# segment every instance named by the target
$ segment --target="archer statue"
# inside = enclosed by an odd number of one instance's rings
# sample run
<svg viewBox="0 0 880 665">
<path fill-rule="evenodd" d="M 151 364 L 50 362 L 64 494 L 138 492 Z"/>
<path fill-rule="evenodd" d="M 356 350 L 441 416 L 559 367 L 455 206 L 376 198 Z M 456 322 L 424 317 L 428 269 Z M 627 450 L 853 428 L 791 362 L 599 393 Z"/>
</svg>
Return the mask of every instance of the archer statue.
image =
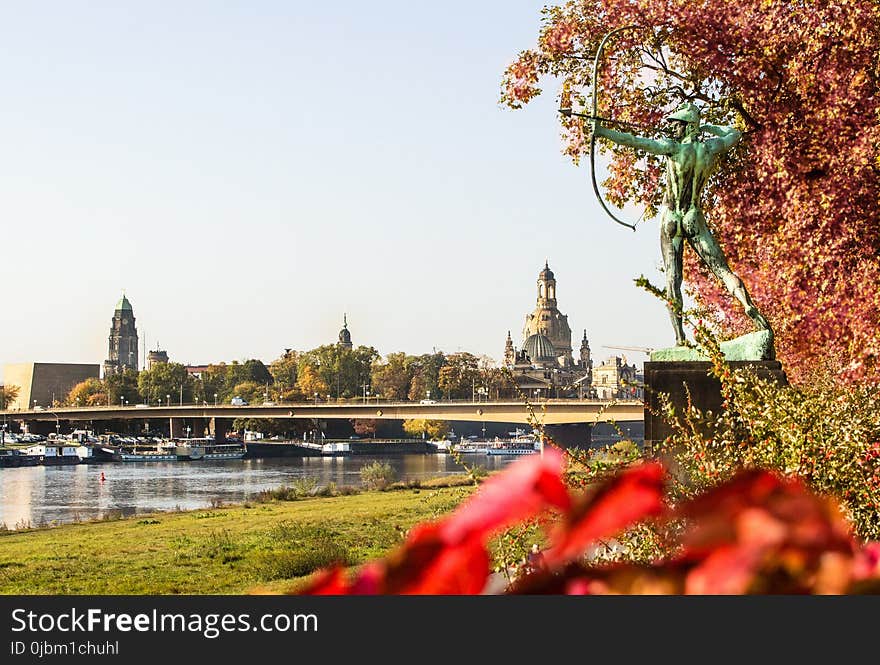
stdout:
<svg viewBox="0 0 880 665">
<path fill-rule="evenodd" d="M 768 332 L 772 344 L 772 330 L 767 320 L 759 311 L 751 299 L 742 281 L 729 267 L 723 251 L 709 229 L 701 207 L 702 190 L 713 170 L 719 157 L 732 148 L 741 138 L 741 132 L 731 126 L 701 125 L 700 110 L 694 103 L 686 102 L 666 118 L 675 124 L 672 138 L 651 139 L 603 127 L 595 116 L 591 121 L 593 135 L 651 154 L 666 157 L 666 175 L 661 218 L 661 248 L 667 283 L 666 292 L 677 345 L 686 345 L 686 340 L 682 323 L 682 296 L 681 292 L 683 247 L 686 240 L 703 262 L 725 286 L 729 293 L 739 301 L 757 328 Z M 713 136 L 707 140 L 701 136 L 705 132 Z"/>
</svg>

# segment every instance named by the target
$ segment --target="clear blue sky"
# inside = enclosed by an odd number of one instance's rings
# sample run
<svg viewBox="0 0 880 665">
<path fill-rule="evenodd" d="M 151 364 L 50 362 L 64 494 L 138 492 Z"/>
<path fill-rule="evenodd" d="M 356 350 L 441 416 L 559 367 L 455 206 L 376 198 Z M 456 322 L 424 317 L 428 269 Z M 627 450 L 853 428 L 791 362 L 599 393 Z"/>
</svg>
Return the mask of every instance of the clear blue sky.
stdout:
<svg viewBox="0 0 880 665">
<path fill-rule="evenodd" d="M 197 363 L 257 357 L 269 362 L 286 348 L 306 349 L 335 340 L 345 311 L 355 344 L 373 345 L 380 353 L 466 350 L 500 359 L 508 328 L 519 346 L 524 315 L 535 305 L 535 280 L 547 257 L 557 277 L 559 303 L 578 339 L 585 327 L 597 358 L 615 353 L 602 345 L 667 346 L 674 342 L 663 305 L 631 283 L 641 273 L 660 281 L 657 223 L 648 222 L 635 234 L 605 218 L 592 197 L 587 164 L 575 167 L 561 153 L 552 79 L 545 82 L 545 95 L 518 112 L 498 105 L 500 79 L 505 66 L 536 39 L 542 2 L 521 0 L 397 2 L 250 2 L 28 2 L 1 6 L 0 200 L 4 299 L 0 329 L 0 362 L 103 362 L 113 307 L 124 288 L 134 308 L 142 341 L 165 348 L 173 361 Z"/>
</svg>

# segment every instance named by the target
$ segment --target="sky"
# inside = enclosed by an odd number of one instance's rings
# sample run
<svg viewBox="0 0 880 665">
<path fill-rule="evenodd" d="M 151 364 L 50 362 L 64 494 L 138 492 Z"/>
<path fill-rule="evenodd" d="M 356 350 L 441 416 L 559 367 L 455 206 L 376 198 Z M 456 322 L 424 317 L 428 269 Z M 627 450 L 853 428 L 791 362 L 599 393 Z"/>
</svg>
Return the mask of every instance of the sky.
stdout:
<svg viewBox="0 0 880 665">
<path fill-rule="evenodd" d="M 0 271 L 6 296 L 0 309 L 0 362 L 103 362 L 114 305 L 124 291 L 132 303 L 142 344 L 166 349 L 172 361 L 193 364 L 259 358 L 268 363 L 289 348 L 304 350 L 335 341 L 346 312 L 354 344 L 374 346 L 381 354 L 467 351 L 501 360 L 508 329 L 519 347 L 524 317 L 535 306 L 536 278 L 546 259 L 556 276 L 558 304 L 572 326 L 575 354 L 585 328 L 596 360 L 620 353 L 639 363 L 646 355 L 606 346 L 665 347 L 675 342 L 663 303 L 633 285 L 640 273 L 661 284 L 657 222 L 644 221 L 636 233 L 612 223 L 594 200 L 587 161 L 576 167 L 562 154 L 553 79 L 543 81 L 544 95 L 517 112 L 499 105 L 501 73 L 519 51 L 536 44 L 542 0 L 315 2 L 252 0 L 245 2 L 58 2 L 0 4 L 0 79 L 3 85 L 0 107 Z"/>
</svg>

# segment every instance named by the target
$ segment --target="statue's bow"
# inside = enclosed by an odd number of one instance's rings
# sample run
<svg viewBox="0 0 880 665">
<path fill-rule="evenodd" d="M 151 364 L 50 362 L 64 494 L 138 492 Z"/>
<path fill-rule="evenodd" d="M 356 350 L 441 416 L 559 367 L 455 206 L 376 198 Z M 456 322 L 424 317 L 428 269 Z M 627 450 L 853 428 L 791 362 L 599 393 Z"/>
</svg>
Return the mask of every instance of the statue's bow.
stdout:
<svg viewBox="0 0 880 665">
<path fill-rule="evenodd" d="M 600 42 L 595 54 L 592 87 L 592 117 L 595 122 L 599 121 L 598 111 L 599 71 L 599 66 L 605 45 L 610 38 L 616 34 L 630 29 L 641 29 L 645 27 L 632 24 L 615 29 L 607 33 Z M 591 132 L 590 147 L 591 178 L 595 194 L 600 204 L 607 214 L 617 223 L 635 231 L 635 225 L 624 222 L 613 213 L 606 204 L 601 194 L 596 176 L 595 161 L 596 139 L 595 132 Z"/>
</svg>

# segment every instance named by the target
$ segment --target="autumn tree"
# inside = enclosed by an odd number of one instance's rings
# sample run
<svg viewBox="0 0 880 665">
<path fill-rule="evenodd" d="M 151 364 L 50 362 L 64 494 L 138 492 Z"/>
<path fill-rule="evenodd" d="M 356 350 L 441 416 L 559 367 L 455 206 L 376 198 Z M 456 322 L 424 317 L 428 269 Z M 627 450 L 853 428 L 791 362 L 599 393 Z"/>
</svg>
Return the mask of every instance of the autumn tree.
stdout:
<svg viewBox="0 0 880 665">
<path fill-rule="evenodd" d="M 450 432 L 450 427 L 447 421 L 427 419 L 411 419 L 404 420 L 402 425 L 405 432 L 412 437 L 425 438 L 436 440 L 444 438 Z"/>
<path fill-rule="evenodd" d="M 139 371 L 127 367 L 106 377 L 103 382 L 111 404 L 119 404 L 124 401 L 130 404 L 134 404 L 141 401 L 141 393 L 139 389 Z"/>
<path fill-rule="evenodd" d="M 803 381 L 810 369 L 831 359 L 843 379 L 879 379 L 880 351 L 880 226 L 877 213 L 880 196 L 880 73 L 880 4 L 871 0 L 827 0 L 820 2 L 741 0 L 732 12 L 730 3 L 705 0 L 576 0 L 545 8 L 536 47 L 522 52 L 504 73 L 501 101 L 516 109 L 540 93 L 540 77 L 555 77 L 559 106 L 591 113 L 591 95 L 598 93 L 598 115 L 618 123 L 655 127 L 683 98 L 701 103 L 705 123 L 734 125 L 744 132 L 743 138 L 706 185 L 706 217 L 728 258 L 775 329 L 777 354 L 790 378 Z M 611 158 L 605 192 L 610 202 L 645 207 L 649 218 L 660 206 L 661 163 L 654 157 L 639 159 L 631 149 L 604 145 Z M 688 251 L 684 273 L 699 302 L 727 336 L 751 330 L 739 307 Z M 560 116 L 565 151 L 576 163 L 589 152 L 590 120 Z M 608 41 L 595 91 L 592 79 L 593 56 L 604 34 L 626 25 L 643 26 L 621 32 Z M 619 129 L 644 134 L 647 130 L 615 125 Z"/>
<path fill-rule="evenodd" d="M 361 394 L 364 384 L 369 382 L 372 366 L 379 357 L 378 352 L 372 347 L 360 346 L 350 350 L 338 344 L 329 344 L 299 354 L 297 362 L 297 370 L 300 374 L 307 367 L 317 376 L 326 387 L 325 391 L 318 394 L 329 394 L 335 397 L 349 398 Z"/>
<path fill-rule="evenodd" d="M 188 403 L 193 400 L 194 382 L 192 377 L 188 374 L 185 366 L 179 363 L 156 363 L 149 370 L 141 371 L 137 379 L 137 384 L 140 394 L 151 404 L 168 401 Z"/>
<path fill-rule="evenodd" d="M 244 381 L 234 386 L 231 392 L 232 396 L 238 396 L 242 398 L 250 404 L 259 404 L 266 400 L 266 385 L 253 381 Z"/>
<path fill-rule="evenodd" d="M 375 394 L 380 395 L 390 400 L 406 400 L 409 394 L 417 358 L 409 356 L 403 352 L 389 353 L 383 362 L 374 363 L 371 376 L 372 389 Z"/>
<path fill-rule="evenodd" d="M 409 400 L 421 400 L 430 395 L 436 398 L 440 396 L 440 390 L 438 386 L 440 369 L 446 364 L 446 357 L 441 351 L 430 354 L 423 354 L 415 358 L 412 364 L 413 375 L 408 396 Z"/>
<path fill-rule="evenodd" d="M 376 419 L 351 419 L 351 423 L 356 434 L 360 436 L 366 436 L 371 437 L 375 435 L 379 421 Z"/>
<path fill-rule="evenodd" d="M 299 355 L 296 351 L 288 349 L 283 355 L 270 363 L 269 370 L 273 378 L 275 387 L 278 394 L 283 400 L 296 387 L 297 381 L 297 363 Z"/>
<path fill-rule="evenodd" d="M 106 387 L 103 381 L 95 377 L 91 377 L 73 386 L 65 399 L 65 405 L 70 406 L 106 406 L 108 403 Z"/>
<path fill-rule="evenodd" d="M 321 377 L 316 369 L 310 365 L 304 364 L 298 371 L 297 385 L 301 393 L 310 398 L 315 395 L 322 396 L 329 394 L 327 384 Z"/>
<path fill-rule="evenodd" d="M 447 399 L 469 399 L 473 397 L 475 389 L 478 384 L 482 387 L 482 378 L 479 370 L 477 357 L 467 352 L 460 352 L 448 355 L 445 364 L 438 372 L 438 386 Z"/>
<path fill-rule="evenodd" d="M 0 410 L 5 410 L 9 408 L 10 404 L 16 400 L 20 391 L 20 387 L 16 385 L 5 385 L 0 387 Z"/>
</svg>

